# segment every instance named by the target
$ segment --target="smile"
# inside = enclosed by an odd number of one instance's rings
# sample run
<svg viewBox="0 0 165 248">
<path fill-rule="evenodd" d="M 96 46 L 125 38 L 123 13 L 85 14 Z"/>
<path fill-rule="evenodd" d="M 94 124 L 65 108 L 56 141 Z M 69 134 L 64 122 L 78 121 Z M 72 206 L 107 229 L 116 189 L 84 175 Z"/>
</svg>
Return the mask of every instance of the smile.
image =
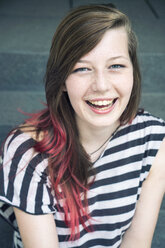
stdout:
<svg viewBox="0 0 165 248">
<path fill-rule="evenodd" d="M 89 100 L 85 102 L 90 106 L 91 110 L 92 110 L 96 113 L 105 113 L 110 112 L 113 108 L 114 105 L 117 100 L 117 98 L 109 100 Z"/>
</svg>

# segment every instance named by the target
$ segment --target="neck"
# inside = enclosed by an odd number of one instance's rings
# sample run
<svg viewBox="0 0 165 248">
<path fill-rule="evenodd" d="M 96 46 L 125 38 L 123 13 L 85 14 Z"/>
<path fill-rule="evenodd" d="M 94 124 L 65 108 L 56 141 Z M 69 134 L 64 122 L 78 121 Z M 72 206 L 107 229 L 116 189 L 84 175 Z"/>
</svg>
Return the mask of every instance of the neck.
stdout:
<svg viewBox="0 0 165 248">
<path fill-rule="evenodd" d="M 106 140 L 111 138 L 111 136 L 115 131 L 120 124 L 119 122 L 116 122 L 114 125 L 106 127 L 97 127 L 86 125 L 85 124 L 81 122 L 77 122 L 78 127 L 80 136 L 80 141 L 82 144 L 82 145 L 88 154 L 90 154 L 97 150 L 99 147 L 103 145 L 102 149 L 99 149 L 101 150 L 96 153 L 98 154 L 102 152 L 102 151 L 105 147 L 108 141 L 106 142 Z M 105 144 L 104 143 L 105 141 Z"/>
</svg>

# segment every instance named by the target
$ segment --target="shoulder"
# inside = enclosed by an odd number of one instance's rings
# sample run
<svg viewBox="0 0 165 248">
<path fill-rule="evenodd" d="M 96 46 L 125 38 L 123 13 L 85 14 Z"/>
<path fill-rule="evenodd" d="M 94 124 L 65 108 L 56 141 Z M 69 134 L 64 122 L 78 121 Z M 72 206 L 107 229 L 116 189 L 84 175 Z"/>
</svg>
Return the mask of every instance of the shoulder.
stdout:
<svg viewBox="0 0 165 248">
<path fill-rule="evenodd" d="M 125 145 L 127 142 L 129 146 L 134 147 L 136 146 L 139 150 L 140 145 L 142 148 L 142 153 L 150 146 L 155 147 L 156 150 L 159 149 L 160 145 L 162 141 L 165 136 L 165 121 L 160 118 L 154 116 L 148 112 L 144 111 L 146 112 L 138 112 L 134 119 L 133 119 L 131 123 L 128 123 L 120 128 L 118 134 L 117 132 L 117 136 L 118 140 L 120 137 L 120 144 L 122 141 Z"/>
<path fill-rule="evenodd" d="M 34 127 L 23 124 L 9 134 L 5 142 L 4 143 L 4 151 L 8 150 L 13 152 L 11 153 L 13 153 L 17 151 L 17 149 L 22 149 L 26 150 L 32 148 L 36 143 L 37 142 L 42 140 L 43 138 L 43 133 L 41 133 L 37 134 L 37 132 Z"/>
<path fill-rule="evenodd" d="M 29 134 L 30 133 L 23 132 L 19 129 L 16 130 L 10 133 L 5 142 L 3 148 L 3 152 L 4 156 L 7 155 L 12 158 L 13 157 L 14 157 L 16 153 L 20 153 L 20 155 L 23 151 L 25 152 L 34 146 L 36 142 Z"/>
<path fill-rule="evenodd" d="M 157 125 L 160 126 L 165 126 L 165 121 L 161 118 L 157 117 L 146 111 L 142 112 L 139 111 L 134 119 L 134 122 L 137 123 L 142 123 L 146 126 L 152 125 L 151 126 Z"/>
<path fill-rule="evenodd" d="M 43 139 L 44 135 L 44 133 L 42 131 L 38 132 L 37 131 L 35 127 L 31 125 L 29 125 L 25 123 L 26 124 L 24 124 L 20 126 L 19 127 L 20 132 L 27 134 L 29 137 L 36 141 L 41 141 Z"/>
<path fill-rule="evenodd" d="M 141 139 L 145 139 L 146 141 L 149 137 L 149 139 L 155 135 L 160 135 L 160 140 L 164 140 L 163 139 L 165 136 L 165 121 L 162 119 L 154 116 L 148 112 L 146 111 L 141 112 L 139 111 L 135 117 L 131 122 L 132 123 L 128 123 L 125 125 L 121 126 L 120 130 L 119 128 L 118 136 L 120 137 L 120 136 L 124 137 L 125 140 L 130 139 L 130 140 L 134 139 L 136 140 Z"/>
<path fill-rule="evenodd" d="M 142 112 L 138 112 L 138 113 L 134 119 L 132 123 L 132 124 L 135 128 L 135 129 L 140 131 L 144 133 L 145 134 L 162 134 L 162 138 L 163 137 L 165 136 L 165 121 L 162 119 L 153 115 L 146 111 Z"/>
<path fill-rule="evenodd" d="M 14 167 L 16 171 L 19 167 L 19 169 L 23 169 L 25 167 L 29 164 L 33 165 L 33 168 L 37 168 L 40 162 L 46 159 L 47 158 L 46 154 L 42 154 L 36 151 L 35 146 L 37 141 L 36 137 L 37 137 L 36 133 L 27 127 L 26 126 L 26 130 L 21 126 L 21 127 L 14 131 L 10 133 L 4 144 L 2 154 L 2 159 L 3 165 L 9 165 L 3 169 L 7 168 Z"/>
<path fill-rule="evenodd" d="M 144 150 L 146 149 L 148 150 L 149 148 L 151 152 L 151 149 L 154 155 L 155 155 L 161 144 L 165 136 L 165 122 L 164 120 L 153 115 L 146 111 L 142 112 L 139 112 L 132 122 L 131 127 L 132 128 L 134 129 L 134 135 L 139 142 L 145 145 Z"/>
<path fill-rule="evenodd" d="M 34 214 L 38 214 L 47 213 L 53 211 L 53 195 L 51 195 L 51 185 L 49 179 L 47 167 L 48 167 L 48 159 L 47 155 L 36 151 L 35 147 L 36 141 L 33 137 L 30 132 L 24 132 L 20 129 L 18 129 L 11 133 L 6 140 L 3 148 L 1 164 L 0 175 L 0 180 L 1 184 L 0 191 L 0 201 L 6 202 L 9 205 L 17 207 L 26 212 Z"/>
</svg>

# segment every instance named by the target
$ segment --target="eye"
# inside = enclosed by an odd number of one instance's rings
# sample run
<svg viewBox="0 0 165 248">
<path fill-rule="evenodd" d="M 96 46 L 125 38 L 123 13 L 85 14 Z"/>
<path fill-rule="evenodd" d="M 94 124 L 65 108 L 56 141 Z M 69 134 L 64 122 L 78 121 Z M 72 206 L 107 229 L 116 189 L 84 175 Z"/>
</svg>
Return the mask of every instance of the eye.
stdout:
<svg viewBox="0 0 165 248">
<path fill-rule="evenodd" d="M 115 65 L 111 65 L 109 68 L 114 70 L 115 68 L 115 70 L 120 69 L 126 67 L 124 65 L 118 64 L 113 64 Z"/>
<path fill-rule="evenodd" d="M 85 67 L 82 67 L 78 68 L 74 70 L 73 71 L 72 73 L 82 72 L 86 72 L 91 70 L 90 69 Z"/>
</svg>

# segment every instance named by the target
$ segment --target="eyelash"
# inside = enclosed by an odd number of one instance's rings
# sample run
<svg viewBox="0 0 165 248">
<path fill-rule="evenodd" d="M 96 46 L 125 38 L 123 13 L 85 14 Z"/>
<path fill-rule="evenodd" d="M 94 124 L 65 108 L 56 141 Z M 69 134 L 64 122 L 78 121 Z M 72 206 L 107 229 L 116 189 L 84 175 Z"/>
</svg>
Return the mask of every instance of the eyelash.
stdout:
<svg viewBox="0 0 165 248">
<path fill-rule="evenodd" d="M 84 67 L 80 67 L 82 68 L 78 68 L 73 71 L 73 73 L 80 72 L 89 71 L 91 69 Z"/>
<path fill-rule="evenodd" d="M 86 67 L 81 67 L 76 69 L 71 73 L 83 72 L 90 71 L 91 71 L 91 69 Z M 110 69 L 116 70 L 122 68 L 123 68 L 126 66 L 119 64 L 114 64 L 109 67 L 107 68 Z"/>
<path fill-rule="evenodd" d="M 124 67 L 126 66 L 119 64 L 113 64 L 115 65 L 111 65 L 110 68 L 115 69 L 125 68 Z"/>
</svg>

